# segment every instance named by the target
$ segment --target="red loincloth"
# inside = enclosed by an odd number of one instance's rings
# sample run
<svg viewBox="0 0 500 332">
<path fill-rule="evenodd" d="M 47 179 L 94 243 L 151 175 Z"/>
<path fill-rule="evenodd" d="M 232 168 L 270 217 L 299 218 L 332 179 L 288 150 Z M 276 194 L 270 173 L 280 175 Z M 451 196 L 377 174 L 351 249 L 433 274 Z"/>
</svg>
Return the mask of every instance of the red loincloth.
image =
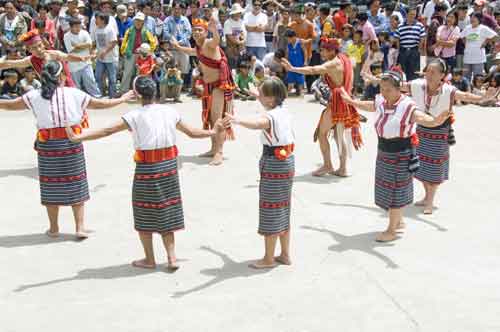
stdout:
<svg viewBox="0 0 500 332">
<path fill-rule="evenodd" d="M 223 118 L 227 112 L 234 113 L 233 108 L 229 109 L 229 102 L 231 102 L 233 98 L 233 91 L 235 87 L 228 61 L 222 49 L 219 47 L 221 58 L 220 60 L 214 60 L 203 55 L 200 48 L 196 46 L 197 56 L 199 61 L 208 67 L 219 70 L 219 81 L 208 83 L 203 82 L 204 90 L 202 97 L 202 113 L 203 129 L 211 129 L 210 118 L 212 103 L 212 91 L 216 88 L 223 90 L 224 94 L 224 100 L 222 116 Z M 231 127 L 226 130 L 226 139 L 230 140 L 234 140 L 234 133 Z"/>
</svg>

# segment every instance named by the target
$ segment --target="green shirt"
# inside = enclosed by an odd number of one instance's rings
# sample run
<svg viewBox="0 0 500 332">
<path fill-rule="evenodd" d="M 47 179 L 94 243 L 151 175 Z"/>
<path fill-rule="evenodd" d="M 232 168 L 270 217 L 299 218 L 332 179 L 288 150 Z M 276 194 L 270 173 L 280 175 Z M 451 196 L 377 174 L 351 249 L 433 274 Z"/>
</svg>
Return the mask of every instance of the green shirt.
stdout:
<svg viewBox="0 0 500 332">
<path fill-rule="evenodd" d="M 237 74 L 236 79 L 236 83 L 239 89 L 244 90 L 248 90 L 249 88 L 249 84 L 252 83 L 253 85 L 254 81 L 254 77 L 250 74 L 247 75 L 247 77 L 243 77 L 241 74 Z"/>
</svg>

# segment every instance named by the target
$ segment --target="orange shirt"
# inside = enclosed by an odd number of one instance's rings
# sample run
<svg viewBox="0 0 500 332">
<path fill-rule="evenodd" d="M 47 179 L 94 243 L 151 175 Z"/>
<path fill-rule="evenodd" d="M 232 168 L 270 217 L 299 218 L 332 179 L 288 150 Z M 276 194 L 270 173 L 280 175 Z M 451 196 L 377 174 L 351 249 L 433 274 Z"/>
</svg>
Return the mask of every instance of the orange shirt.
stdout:
<svg viewBox="0 0 500 332">
<path fill-rule="evenodd" d="M 304 43 L 305 53 L 305 57 L 309 63 L 309 61 L 311 59 L 312 53 L 312 40 L 316 38 L 316 34 L 313 23 L 309 22 L 308 20 L 304 20 L 301 24 L 294 21 L 289 24 L 289 28 L 295 31 L 297 38 L 302 39 L 310 39 L 311 41 Z"/>
<path fill-rule="evenodd" d="M 140 56 L 137 57 L 136 63 L 137 67 L 138 65 L 139 75 L 148 75 L 152 72 L 155 65 L 155 61 L 152 55 L 148 55 L 145 59 Z"/>
</svg>

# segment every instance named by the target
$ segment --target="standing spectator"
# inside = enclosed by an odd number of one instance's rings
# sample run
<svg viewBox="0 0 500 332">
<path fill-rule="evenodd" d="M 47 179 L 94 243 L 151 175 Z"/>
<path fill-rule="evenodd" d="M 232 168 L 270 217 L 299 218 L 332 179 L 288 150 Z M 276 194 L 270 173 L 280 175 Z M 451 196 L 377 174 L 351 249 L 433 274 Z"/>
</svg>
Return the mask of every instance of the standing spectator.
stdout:
<svg viewBox="0 0 500 332">
<path fill-rule="evenodd" d="M 457 42 L 460 37 L 460 30 L 457 26 L 457 16 L 456 12 L 449 12 L 446 18 L 446 23 L 438 28 L 436 36 L 436 43 L 434 47 L 434 56 L 442 58 L 446 62 L 449 71 L 453 70 L 456 66 L 456 48 Z"/>
<path fill-rule="evenodd" d="M 47 33 L 50 37 L 47 39 L 54 41 L 56 35 L 54 23 L 48 16 L 49 8 L 47 5 L 38 5 L 37 9 L 38 13 L 37 17 L 31 21 L 30 30 L 35 29 L 35 24 L 36 20 L 43 20 L 45 23 L 45 33 Z"/>
<path fill-rule="evenodd" d="M 46 23 L 48 21 L 43 20 L 41 20 L 37 18 L 32 21 L 35 25 L 35 29 L 38 30 L 40 37 L 45 48 L 46 49 L 54 49 L 55 45 L 55 35 L 56 34 L 47 32 L 46 27 Z M 48 22 L 52 23 L 49 19 Z"/>
<path fill-rule="evenodd" d="M 372 74 L 374 74 L 370 72 L 371 65 L 375 63 L 379 63 L 382 64 L 384 59 L 384 55 L 380 49 L 379 42 L 375 40 L 374 40 L 370 42 L 369 48 L 367 51 L 367 55 L 361 71 L 366 73 L 367 72 Z"/>
<path fill-rule="evenodd" d="M 290 22 L 290 12 L 289 8 L 281 8 L 280 11 L 280 17 L 275 29 L 273 36 L 273 47 L 276 49 L 280 49 L 285 50 L 287 46 L 288 41 L 285 35 L 287 30 L 288 30 L 288 26 Z"/>
<path fill-rule="evenodd" d="M 319 24 L 321 33 L 321 37 L 332 38 L 334 37 L 335 31 L 335 26 L 333 20 L 333 19 L 330 14 L 331 12 L 331 8 L 329 4 L 327 3 L 323 3 L 318 6 L 319 15 L 317 18 L 317 20 Z M 342 5 L 340 6 L 344 6 L 346 5 Z"/>
<path fill-rule="evenodd" d="M 268 20 L 267 15 L 261 12 L 261 4 L 260 0 L 255 0 L 253 4 L 252 11 L 245 14 L 244 19 L 245 28 L 247 32 L 246 48 L 248 54 L 256 56 L 260 61 L 265 56 L 266 52 L 265 28 Z"/>
<path fill-rule="evenodd" d="M 29 18 L 34 19 L 38 15 L 31 3 L 26 3 L 26 0 L 16 0 L 18 10 L 26 14 Z"/>
<path fill-rule="evenodd" d="M 342 35 L 340 43 L 340 52 L 346 54 L 347 54 L 347 50 L 349 46 L 353 43 L 352 38 L 352 27 L 349 23 L 343 26 Z"/>
<path fill-rule="evenodd" d="M 267 17 L 267 23 L 265 27 L 265 31 L 264 31 L 266 43 L 266 53 L 272 52 L 273 42 L 273 34 L 278 21 L 278 16 L 276 12 L 276 6 L 274 2 L 268 2 L 265 10 Z"/>
<path fill-rule="evenodd" d="M 427 29 L 426 53 L 427 57 L 426 56 L 427 64 L 435 60 L 434 50 L 436 47 L 436 43 L 437 39 L 436 39 L 438 28 L 444 24 L 446 20 L 446 15 L 448 7 L 443 3 L 438 3 L 435 7 L 435 11 L 432 17 L 431 22 Z"/>
<path fill-rule="evenodd" d="M 464 38 L 465 42 L 464 59 L 465 76 L 470 80 L 472 74 L 476 75 L 484 73 L 484 66 L 486 62 L 486 56 L 485 47 L 489 42 L 498 37 L 497 33 L 488 27 L 481 24 L 482 15 L 474 12 L 471 16 L 471 25 L 467 26 L 461 33 L 461 38 Z"/>
<path fill-rule="evenodd" d="M 182 15 L 182 11 L 186 8 L 183 2 L 173 2 L 172 11 L 173 16 L 169 16 L 165 19 L 164 24 L 163 38 L 167 41 L 174 39 L 178 42 L 180 46 L 187 47 L 191 47 L 190 41 L 192 33 L 191 25 L 187 17 Z M 187 75 L 188 77 L 190 71 L 189 54 L 173 49 L 170 50 L 170 51 L 179 70 L 181 71 L 184 81 L 189 81 Z"/>
<path fill-rule="evenodd" d="M 390 26 L 388 31 L 390 37 L 394 37 L 398 28 L 403 21 L 402 20 L 400 21 L 398 16 L 394 14 L 390 17 Z"/>
<path fill-rule="evenodd" d="M 291 29 L 287 31 L 286 35 L 288 39 L 287 52 L 287 58 L 291 65 L 297 68 L 304 67 L 306 64 L 305 53 L 306 55 L 306 50 L 302 40 L 299 40 L 295 31 Z M 290 93 L 295 86 L 297 96 L 301 96 L 305 81 L 305 78 L 303 74 L 292 72 L 288 72 L 286 80 L 288 86 L 288 90 Z"/>
<path fill-rule="evenodd" d="M 431 0 L 426 3 L 426 4 L 423 10 L 422 16 L 425 20 L 425 25 L 430 25 L 432 20 L 432 18 L 435 12 L 435 6 L 438 4 L 445 4 L 446 8 L 450 8 L 450 3 L 446 0 Z"/>
<path fill-rule="evenodd" d="M 473 13 L 481 14 L 481 20 L 480 24 L 481 24 L 490 28 L 491 29 L 496 31 L 499 27 L 495 19 L 495 18 L 490 15 L 485 11 L 484 7 L 487 2 L 484 0 L 475 0 L 473 4 Z"/>
<path fill-rule="evenodd" d="M 420 71 L 420 53 L 424 48 L 426 34 L 424 26 L 416 20 L 417 13 L 416 8 L 410 8 L 407 15 L 406 22 L 400 26 L 398 28 L 394 37 L 399 39 L 399 53 L 398 60 L 408 80 L 412 80 L 418 77 L 416 73 Z"/>
<path fill-rule="evenodd" d="M 350 1 L 348 0 L 341 0 L 340 5 L 340 10 L 339 10 L 334 14 L 333 19 L 335 27 L 338 35 L 343 30 L 343 26 L 349 22 L 349 17 L 352 12 L 352 5 Z"/>
<path fill-rule="evenodd" d="M 5 53 L 5 50 L 10 47 L 15 47 L 18 39 L 23 33 L 27 32 L 27 24 L 24 17 L 22 13 L 18 12 L 13 2 L 7 1 L 4 5 L 5 11 L 6 12 L 0 15 L 0 42 L 3 48 L 3 53 Z"/>
<path fill-rule="evenodd" d="M 163 14 L 160 4 L 156 3 L 153 5 L 152 16 L 155 21 L 155 34 L 158 38 L 160 41 L 162 38 L 162 36 L 164 28 L 164 22 L 167 17 L 167 16 Z M 184 16 L 185 12 L 186 5 L 184 4 L 183 13 Z"/>
<path fill-rule="evenodd" d="M 190 12 L 190 15 L 187 16 L 189 20 L 191 25 L 193 24 L 193 19 L 200 18 L 201 15 L 200 10 L 200 5 L 199 1 L 195 0 L 193 0 L 190 4 L 189 8 Z"/>
<path fill-rule="evenodd" d="M 362 32 L 363 31 L 359 30 L 354 32 L 353 37 L 353 43 L 347 47 L 347 54 L 353 63 L 354 65 L 354 89 L 355 93 L 359 93 L 362 88 L 362 83 L 360 74 L 362 66 L 363 58 L 365 51 L 365 46 L 362 40 Z"/>
<path fill-rule="evenodd" d="M 112 4 L 111 0 L 100 0 L 99 5 L 99 11 L 108 15 L 109 19 L 108 24 L 113 31 L 116 36 L 118 35 L 118 28 L 116 20 L 112 14 Z M 90 23 L 89 32 L 92 37 L 94 35 L 94 31 L 96 28 L 96 16 L 95 12 L 90 21 Z"/>
<path fill-rule="evenodd" d="M 126 6 L 124 5 L 118 5 L 116 9 L 116 19 L 118 30 L 118 39 L 120 44 L 122 41 L 126 31 L 128 29 L 132 26 L 133 23 L 131 18 L 128 17 L 128 11 Z"/>
<path fill-rule="evenodd" d="M 367 13 L 368 17 L 368 21 L 372 24 L 375 30 L 376 34 L 377 34 L 383 31 L 387 28 L 387 24 L 385 15 L 380 12 L 380 0 L 369 0 L 367 4 L 369 9 Z"/>
<path fill-rule="evenodd" d="M 362 12 L 357 15 L 357 19 L 359 22 L 358 28 L 357 29 L 362 31 L 363 33 L 362 40 L 365 45 L 366 50 L 370 49 L 369 48 L 370 42 L 373 40 L 377 40 L 377 36 L 375 30 L 373 26 L 368 20 L 368 16 L 366 12 Z"/>
<path fill-rule="evenodd" d="M 82 22 L 84 29 L 88 30 L 88 28 L 90 21 L 88 17 L 86 15 L 87 6 L 86 5 L 82 0 L 79 0 L 78 3 L 78 9 L 79 13 L 83 18 Z"/>
<path fill-rule="evenodd" d="M 468 14 L 468 5 L 464 3 L 457 5 L 456 10 L 458 18 L 457 25 L 460 30 L 460 32 L 464 30 L 470 23 L 470 17 Z M 457 63 L 456 66 L 461 69 L 464 67 L 463 64 L 464 53 L 465 47 L 465 43 L 463 39 L 458 39 L 456 47 L 456 59 Z"/>
<path fill-rule="evenodd" d="M 145 0 L 147 1 L 141 2 L 137 5 L 137 9 L 145 15 L 145 20 L 144 25 L 149 32 L 156 36 L 156 22 L 154 18 L 152 16 L 152 4 L 149 0 Z"/>
<path fill-rule="evenodd" d="M 295 32 L 298 39 L 301 39 L 301 44 L 304 48 L 305 51 L 304 56 L 305 64 L 309 64 L 312 56 L 312 42 L 317 36 L 314 28 L 314 24 L 304 18 L 304 6 L 300 4 L 296 4 L 293 9 L 291 17 L 292 21 L 288 27 Z"/>
<path fill-rule="evenodd" d="M 72 17 L 69 20 L 70 31 L 66 32 L 64 36 L 64 44 L 68 53 L 83 56 L 89 56 L 92 45 L 92 41 L 90 35 L 86 30 L 82 30 L 82 23 L 80 19 Z M 85 91 L 92 96 L 96 98 L 100 98 L 101 94 L 98 88 L 90 61 L 81 61 L 79 62 L 69 62 L 68 65 L 72 78 L 75 83 L 77 88 Z"/>
<path fill-rule="evenodd" d="M 68 0 L 66 5 L 66 9 L 60 21 L 60 29 L 64 40 L 65 33 L 66 34 L 70 29 L 70 21 L 72 21 L 72 18 L 76 18 L 80 19 L 83 24 L 83 16 L 79 17 L 80 14 L 78 10 L 78 0 Z"/>
<path fill-rule="evenodd" d="M 312 47 L 311 58 L 309 62 L 309 65 L 313 66 L 321 64 L 321 59 L 319 49 L 319 44 L 322 32 L 322 28 L 320 24 L 319 19 L 317 16 L 316 4 L 310 2 L 305 4 L 305 15 L 306 19 L 313 24 L 316 37 L 312 40 Z M 308 94 L 312 94 L 312 86 L 314 82 L 320 75 L 306 75 L 306 85 Z"/>
<path fill-rule="evenodd" d="M 94 42 L 97 53 L 96 68 L 96 78 L 103 97 L 105 95 L 103 77 L 104 72 L 107 72 L 108 82 L 108 90 L 110 98 L 115 98 L 116 92 L 117 71 L 119 58 L 118 51 L 118 44 L 117 35 L 112 27 L 109 23 L 110 19 L 115 19 L 107 14 L 99 11 L 95 16 L 96 28 L 91 36 L 93 42 Z"/>
<path fill-rule="evenodd" d="M 386 27 L 383 30 L 389 32 L 391 28 L 391 20 L 392 16 L 396 16 L 398 20 L 399 23 L 404 21 L 404 17 L 403 16 L 399 10 L 396 10 L 396 3 L 394 2 L 387 2 L 384 7 L 385 23 Z"/>
<path fill-rule="evenodd" d="M 137 55 L 137 50 L 141 45 L 143 43 L 149 43 L 152 51 L 156 49 L 157 44 L 156 39 L 144 26 L 145 14 L 140 12 L 136 14 L 133 20 L 133 25 L 126 31 L 120 50 L 123 57 L 124 65 L 123 75 L 121 85 L 122 93 L 129 91 L 131 86 L 132 79 L 135 74 L 135 66 Z"/>
<path fill-rule="evenodd" d="M 226 40 L 226 55 L 228 59 L 229 64 L 231 68 L 236 68 L 240 56 L 244 51 L 245 47 L 246 35 L 246 30 L 242 18 L 243 8 L 237 3 L 232 5 L 229 15 L 230 17 L 224 24 L 224 33 Z"/>
</svg>

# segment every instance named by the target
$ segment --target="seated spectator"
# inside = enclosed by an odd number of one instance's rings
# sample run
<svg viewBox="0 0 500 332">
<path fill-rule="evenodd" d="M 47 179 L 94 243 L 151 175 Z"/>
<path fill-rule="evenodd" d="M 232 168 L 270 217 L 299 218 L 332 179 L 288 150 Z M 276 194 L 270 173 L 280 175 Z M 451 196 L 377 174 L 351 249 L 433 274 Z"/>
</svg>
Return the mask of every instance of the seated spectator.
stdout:
<svg viewBox="0 0 500 332">
<path fill-rule="evenodd" d="M 463 70 L 458 68 L 456 68 L 452 71 L 452 75 L 451 84 L 460 91 L 466 92 L 470 92 L 471 88 L 470 83 L 467 78 L 465 78 L 463 74 Z"/>
<path fill-rule="evenodd" d="M 391 68 L 392 67 L 398 63 L 399 49 L 398 41 L 395 37 L 390 37 L 390 46 L 387 57 L 387 68 Z"/>
<path fill-rule="evenodd" d="M 250 94 L 250 90 L 254 84 L 254 77 L 250 73 L 250 64 L 246 62 L 241 62 L 238 69 L 238 73 L 236 77 L 236 85 L 235 96 L 238 97 L 243 101 L 248 100 L 255 100 L 255 97 Z"/>
<path fill-rule="evenodd" d="M 481 74 L 476 74 L 478 75 L 474 75 L 472 82 L 472 93 L 476 95 L 484 95 L 485 93 L 484 85 L 485 81 L 485 75 Z"/>
<path fill-rule="evenodd" d="M 136 64 L 138 75 L 147 76 L 151 75 L 156 64 L 153 56 L 151 53 L 151 49 L 149 44 L 143 43 L 138 50 L 138 56 L 136 62 Z"/>
<path fill-rule="evenodd" d="M 275 53 L 269 53 L 264 57 L 263 62 L 268 75 L 279 77 L 284 83 L 286 75 L 286 72 L 280 60 L 286 56 L 286 52 L 282 49 L 278 49 Z"/>
<path fill-rule="evenodd" d="M 267 77 L 267 76 L 265 73 L 265 69 L 262 67 L 257 67 L 255 71 L 254 81 L 254 85 L 257 87 L 261 87 L 260 86 Z"/>
<path fill-rule="evenodd" d="M 2 87 L 0 91 L 0 99 L 15 99 L 21 96 L 23 93 L 21 86 L 19 82 L 19 73 L 14 70 L 7 70 L 3 73 L 4 81 Z"/>
<path fill-rule="evenodd" d="M 306 64 L 306 50 L 304 45 L 302 41 L 298 39 L 295 31 L 291 29 L 287 31 L 286 35 L 288 39 L 287 52 L 287 58 L 291 65 L 295 67 L 304 67 Z M 296 95 L 302 96 L 305 80 L 304 74 L 289 72 L 287 74 L 286 82 L 288 86 L 288 90 L 290 93 L 295 86 Z"/>
<path fill-rule="evenodd" d="M 35 78 L 35 73 L 33 68 L 28 66 L 25 70 L 24 74 L 24 78 L 21 80 L 20 84 L 24 93 L 34 89 L 40 89 L 41 85 L 40 81 Z"/>
<path fill-rule="evenodd" d="M 48 31 L 46 27 L 47 26 L 47 22 L 46 20 L 42 20 L 37 18 L 33 20 L 34 25 L 36 30 L 37 29 L 41 38 L 45 48 L 48 49 L 54 49 L 55 45 L 55 33 Z"/>
<path fill-rule="evenodd" d="M 381 62 L 377 62 L 370 65 L 370 73 L 363 73 L 364 82 L 365 84 L 365 88 L 363 98 L 365 100 L 374 100 L 376 95 L 380 93 L 380 86 L 379 88 L 380 77 L 383 71 Z"/>
<path fill-rule="evenodd" d="M 487 83 L 487 85 L 486 89 L 484 93 L 484 100 L 482 100 L 479 104 L 479 105 L 487 107 L 493 107 L 500 106 L 500 73 L 497 73 L 491 77 Z"/>
<path fill-rule="evenodd" d="M 328 105 L 328 102 L 330 98 L 331 91 L 329 87 L 322 76 L 321 76 L 313 83 L 312 88 L 311 86 L 316 101 L 318 101 L 321 105 L 326 106 Z"/>
<path fill-rule="evenodd" d="M 172 98 L 174 102 L 178 103 L 182 102 L 180 99 L 180 95 L 183 84 L 182 75 L 181 71 L 177 67 L 175 60 L 173 58 L 164 64 L 160 82 L 160 88 L 161 102 L 167 101 L 167 99 Z"/>
</svg>

